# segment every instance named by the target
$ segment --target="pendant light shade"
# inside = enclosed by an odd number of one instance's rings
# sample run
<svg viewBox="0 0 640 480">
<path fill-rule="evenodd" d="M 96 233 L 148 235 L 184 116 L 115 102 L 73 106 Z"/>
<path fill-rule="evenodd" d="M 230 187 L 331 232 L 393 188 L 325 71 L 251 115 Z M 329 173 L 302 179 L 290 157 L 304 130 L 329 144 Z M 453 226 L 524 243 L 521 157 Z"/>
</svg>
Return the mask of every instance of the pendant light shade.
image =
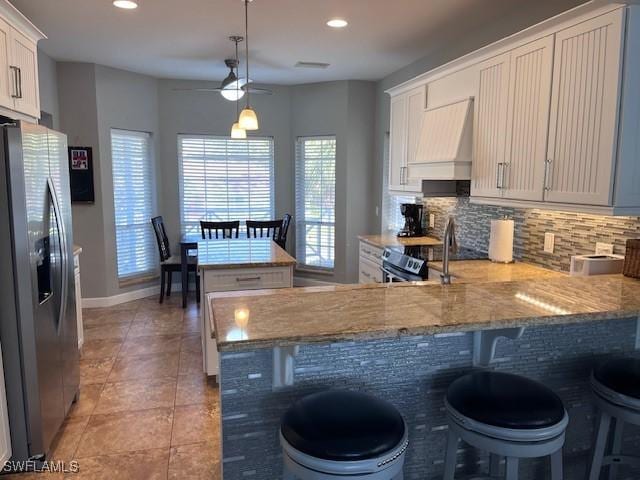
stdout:
<svg viewBox="0 0 640 480">
<path fill-rule="evenodd" d="M 234 139 L 246 139 L 247 137 L 246 130 L 240 126 L 238 122 L 237 122 L 233 124 L 231 131 L 231 138 Z"/>
<path fill-rule="evenodd" d="M 246 130 L 258 130 L 259 128 L 258 119 L 255 111 L 249 107 L 247 107 L 241 111 L 238 122 L 240 127 Z"/>
</svg>

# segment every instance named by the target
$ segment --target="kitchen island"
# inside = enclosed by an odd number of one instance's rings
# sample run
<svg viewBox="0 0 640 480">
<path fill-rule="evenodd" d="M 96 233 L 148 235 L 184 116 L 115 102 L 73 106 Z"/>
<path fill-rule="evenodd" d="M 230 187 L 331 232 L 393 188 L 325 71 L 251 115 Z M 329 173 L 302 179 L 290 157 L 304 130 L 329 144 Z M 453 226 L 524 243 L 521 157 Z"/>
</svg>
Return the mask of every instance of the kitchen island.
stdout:
<svg viewBox="0 0 640 480">
<path fill-rule="evenodd" d="M 239 290 L 270 289 L 293 287 L 293 270 L 296 260 L 269 238 L 245 238 L 243 239 L 232 239 L 210 240 L 198 242 L 198 268 L 200 272 L 201 291 L 203 296 L 213 292 L 219 292 Z M 201 333 L 203 356 L 203 369 L 210 376 L 219 374 L 218 350 L 212 333 L 209 308 L 205 305 L 202 311 Z"/>
<path fill-rule="evenodd" d="M 563 277 L 518 282 L 462 283 L 444 286 L 431 282 L 411 284 L 343 286 L 213 294 L 208 297 L 221 355 L 221 403 L 223 438 L 223 467 L 225 480 L 246 478 L 271 479 L 280 477 L 281 461 L 278 433 L 281 416 L 296 398 L 327 388 L 359 389 L 391 401 L 402 413 L 408 423 L 410 444 L 405 465 L 405 478 L 441 478 L 447 427 L 443 404 L 444 394 L 449 383 L 478 365 L 474 342 L 479 332 L 491 339 L 491 332 L 515 333 L 512 339 L 499 338 L 489 368 L 518 373 L 545 382 L 563 398 L 571 419 L 565 448 L 566 478 L 570 480 L 582 478 L 590 447 L 594 418 L 588 380 L 593 365 L 612 354 L 637 355 L 640 306 L 640 281 L 620 276 L 585 277 Z M 462 446 L 460 456 L 480 471 L 488 465 L 485 454 Z M 530 460 L 524 478 L 546 478 L 546 462 Z M 638 432 L 629 431 L 625 442 L 636 448 L 640 446 Z"/>
</svg>

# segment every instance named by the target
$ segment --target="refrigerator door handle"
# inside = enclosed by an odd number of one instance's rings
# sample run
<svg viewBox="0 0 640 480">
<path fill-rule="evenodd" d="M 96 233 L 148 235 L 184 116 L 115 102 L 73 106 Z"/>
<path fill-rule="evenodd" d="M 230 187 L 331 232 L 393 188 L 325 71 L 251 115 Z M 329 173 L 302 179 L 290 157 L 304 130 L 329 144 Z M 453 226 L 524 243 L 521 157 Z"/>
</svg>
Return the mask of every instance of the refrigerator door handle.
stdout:
<svg viewBox="0 0 640 480">
<path fill-rule="evenodd" d="M 62 278 L 60 308 L 58 325 L 61 327 L 66 313 L 66 307 L 68 290 L 68 257 L 67 238 L 65 226 L 61 214 L 57 193 L 52 179 L 48 176 L 47 181 L 48 188 L 51 196 L 56 220 L 60 237 Z"/>
</svg>

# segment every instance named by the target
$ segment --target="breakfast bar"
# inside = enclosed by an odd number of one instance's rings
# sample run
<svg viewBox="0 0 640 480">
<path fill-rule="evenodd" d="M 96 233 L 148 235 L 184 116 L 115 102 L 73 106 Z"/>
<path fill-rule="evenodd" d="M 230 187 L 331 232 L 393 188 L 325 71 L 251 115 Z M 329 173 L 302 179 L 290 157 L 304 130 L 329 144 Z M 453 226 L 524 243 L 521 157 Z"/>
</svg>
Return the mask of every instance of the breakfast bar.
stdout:
<svg viewBox="0 0 640 480">
<path fill-rule="evenodd" d="M 565 447 L 565 479 L 583 478 L 594 427 L 595 410 L 589 388 L 590 371 L 599 361 L 613 355 L 637 356 L 640 341 L 638 322 L 640 311 L 640 282 L 620 275 L 580 278 L 561 275 L 531 280 L 504 282 L 462 282 L 444 286 L 434 282 L 376 285 L 357 285 L 219 293 L 208 295 L 212 326 L 220 354 L 220 372 L 224 478 L 279 479 L 282 464 L 278 433 L 282 415 L 296 399 L 311 393 L 334 388 L 364 391 L 391 402 L 402 414 L 408 424 L 409 440 L 405 463 L 405 478 L 442 478 L 447 427 L 443 402 L 445 391 L 454 380 L 476 367 L 515 373 L 543 382 L 562 398 L 570 418 Z M 459 454 L 478 468 L 487 466 L 488 456 L 462 444 Z M 546 463 L 528 459 L 525 478 L 546 478 Z M 624 441 L 631 449 L 640 447 L 640 434 L 629 428 Z"/>
</svg>

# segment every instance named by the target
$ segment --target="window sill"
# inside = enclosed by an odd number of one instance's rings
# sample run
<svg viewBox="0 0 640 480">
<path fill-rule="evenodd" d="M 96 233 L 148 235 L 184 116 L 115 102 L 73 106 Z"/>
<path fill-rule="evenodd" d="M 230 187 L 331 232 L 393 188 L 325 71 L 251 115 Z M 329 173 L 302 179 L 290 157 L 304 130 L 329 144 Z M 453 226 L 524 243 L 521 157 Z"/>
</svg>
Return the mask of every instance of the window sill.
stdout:
<svg viewBox="0 0 640 480">
<path fill-rule="evenodd" d="M 316 274 L 328 276 L 333 276 L 335 272 L 334 273 L 334 269 L 318 268 L 308 266 L 300 265 L 295 266 L 295 271 L 303 273 Z"/>
<path fill-rule="evenodd" d="M 144 274 L 139 276 L 129 277 L 118 281 L 119 288 L 123 288 L 136 285 L 147 283 L 159 279 L 159 275 L 156 273 L 149 274 Z"/>
</svg>

